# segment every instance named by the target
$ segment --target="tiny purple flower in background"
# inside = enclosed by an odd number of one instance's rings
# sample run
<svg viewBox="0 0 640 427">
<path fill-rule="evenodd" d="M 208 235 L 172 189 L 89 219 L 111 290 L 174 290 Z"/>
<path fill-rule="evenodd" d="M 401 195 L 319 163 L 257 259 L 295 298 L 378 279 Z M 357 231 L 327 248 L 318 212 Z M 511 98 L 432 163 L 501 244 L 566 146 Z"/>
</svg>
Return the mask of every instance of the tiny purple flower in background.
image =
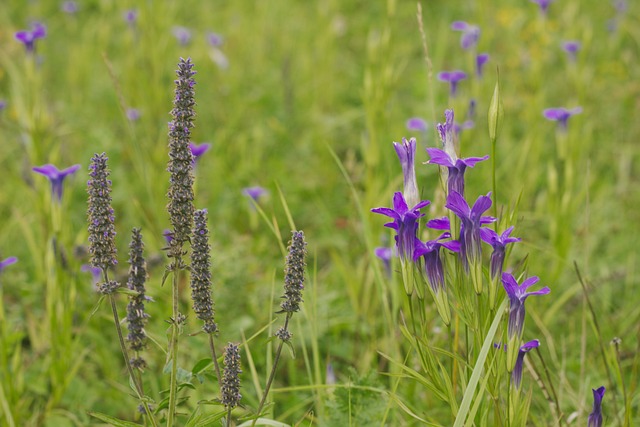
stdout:
<svg viewBox="0 0 640 427">
<path fill-rule="evenodd" d="M 2 99 L 0 99 L 0 112 L 4 110 L 5 109 L 6 109 L 7 104 L 6 100 Z"/>
<path fill-rule="evenodd" d="M 492 206 L 491 193 L 489 193 L 485 196 L 480 195 L 474 204 L 471 208 L 461 194 L 456 191 L 450 191 L 448 195 L 445 207 L 450 210 L 461 219 L 460 238 L 460 255 L 466 270 L 470 265 L 481 261 L 482 255 L 480 229 L 483 224 L 494 222 L 496 218 L 482 215 Z"/>
<path fill-rule="evenodd" d="M 209 44 L 214 47 L 220 47 L 223 43 L 223 38 L 220 34 L 213 32 L 208 32 L 206 37 Z"/>
<path fill-rule="evenodd" d="M 503 267 L 506 249 L 507 244 L 521 241 L 521 238 L 509 237 L 514 228 L 513 226 L 508 228 L 501 234 L 496 233 L 493 229 L 487 228 L 481 228 L 480 233 L 482 240 L 489 244 L 493 247 L 493 251 L 491 255 L 490 270 L 491 279 L 493 280 L 501 276 L 503 271 Z"/>
<path fill-rule="evenodd" d="M 469 102 L 469 104 L 467 112 L 467 116 L 468 120 L 472 121 L 475 120 L 476 116 L 476 110 L 477 104 L 476 100 L 472 98 Z"/>
<path fill-rule="evenodd" d="M 175 26 L 172 30 L 173 33 L 176 38 L 181 45 L 184 46 L 188 45 L 190 43 L 192 35 L 190 30 L 188 28 L 180 26 Z"/>
<path fill-rule="evenodd" d="M 424 119 L 417 117 L 413 117 L 409 119 L 408 119 L 406 123 L 406 128 L 410 131 L 420 132 L 424 132 L 428 129 L 428 125 L 426 121 Z"/>
<path fill-rule="evenodd" d="M 457 31 L 461 31 L 462 33 L 460 43 L 462 48 L 466 50 L 471 48 L 475 46 L 479 40 L 480 34 L 480 29 L 478 26 L 469 24 L 463 21 L 456 21 L 451 24 L 451 29 Z"/>
<path fill-rule="evenodd" d="M 66 13 L 69 14 L 73 14 L 77 13 L 78 9 L 78 6 L 76 1 L 68 0 L 70 1 L 64 1 L 61 6 L 61 10 Z"/>
<path fill-rule="evenodd" d="M 452 158 L 450 154 L 443 150 L 436 148 L 426 148 L 427 151 L 430 157 L 429 164 L 436 164 L 448 167 L 448 193 L 456 192 L 463 196 L 464 192 L 464 175 L 467 167 L 474 167 L 477 163 L 489 159 L 488 155 L 481 157 L 457 158 Z"/>
<path fill-rule="evenodd" d="M 13 257 L 9 257 L 2 261 L 0 261 L 0 273 L 8 266 L 16 263 L 17 261 L 18 263 L 18 258 L 11 256 Z"/>
<path fill-rule="evenodd" d="M 167 244 L 167 245 L 171 245 L 171 243 L 173 240 L 174 236 L 172 230 L 168 229 L 164 229 L 166 230 L 163 230 L 163 235 Z"/>
<path fill-rule="evenodd" d="M 568 119 L 572 116 L 578 114 L 582 112 L 582 107 L 577 107 L 570 109 L 560 107 L 558 108 L 553 108 L 545 109 L 543 112 L 544 117 L 550 120 L 558 122 L 559 127 L 562 131 L 566 131 Z"/>
<path fill-rule="evenodd" d="M 523 370 L 524 360 L 525 354 L 534 349 L 534 348 L 538 348 L 540 344 L 539 340 L 535 339 L 524 344 L 519 348 L 519 351 L 514 369 L 512 372 L 512 383 L 516 389 L 520 389 L 521 382 Z"/>
<path fill-rule="evenodd" d="M 138 13 L 136 9 L 130 9 L 124 12 L 124 18 L 128 25 L 133 28 L 136 24 L 137 23 Z"/>
<path fill-rule="evenodd" d="M 190 141 L 189 146 L 190 148 L 195 162 L 205 153 L 211 148 L 211 143 L 208 143 L 196 144 Z"/>
<path fill-rule="evenodd" d="M 464 130 L 472 129 L 475 125 L 475 122 L 472 120 L 466 120 L 461 124 L 459 124 L 454 122 L 453 128 L 456 135 L 458 135 Z"/>
<path fill-rule="evenodd" d="M 136 121 L 140 119 L 141 115 L 140 111 L 138 109 L 134 108 L 127 108 L 126 112 L 126 116 L 129 121 Z"/>
<path fill-rule="evenodd" d="M 482 77 L 483 73 L 483 69 L 485 65 L 488 61 L 490 57 L 488 53 L 482 53 L 476 56 L 476 74 L 478 78 Z"/>
<path fill-rule="evenodd" d="M 400 161 L 403 172 L 404 189 L 403 194 L 407 204 L 411 206 L 418 204 L 419 200 L 415 170 L 415 165 L 416 139 L 412 138 L 408 141 L 404 137 L 401 144 L 393 141 L 394 148 Z"/>
<path fill-rule="evenodd" d="M 52 194 L 59 203 L 62 199 L 63 187 L 63 182 L 66 177 L 75 173 L 80 168 L 80 164 L 77 164 L 62 170 L 58 170 L 58 168 L 51 164 L 46 164 L 39 167 L 33 167 L 32 170 L 47 177 L 50 180 L 52 189 Z"/>
<path fill-rule="evenodd" d="M 592 389 L 594 398 L 593 409 L 592 413 L 588 416 L 588 427 L 602 427 L 603 423 L 602 407 L 601 406 L 604 395 L 606 390 L 604 386 L 602 386 L 597 389 Z"/>
<path fill-rule="evenodd" d="M 261 197 L 267 194 L 268 192 L 265 188 L 258 186 L 254 186 L 250 187 L 247 187 L 242 190 L 242 193 L 257 203 Z"/>
<path fill-rule="evenodd" d="M 454 112 L 451 108 L 444 111 L 445 119 L 445 124 L 439 123 L 436 126 L 444 151 L 448 153 L 450 157 L 454 158 L 457 157 L 455 147 L 455 139 L 456 135 L 454 127 Z"/>
<path fill-rule="evenodd" d="M 624 14 L 628 9 L 628 4 L 627 0 L 613 0 L 612 2 L 617 14 Z"/>
<path fill-rule="evenodd" d="M 427 200 L 421 201 L 410 209 L 407 204 L 401 192 L 395 192 L 393 199 L 393 208 L 386 208 L 384 207 L 371 209 L 371 212 L 381 214 L 392 218 L 394 222 L 386 223 L 385 226 L 396 230 L 397 235 L 395 236 L 396 246 L 398 251 L 398 255 L 403 262 L 409 261 L 413 261 L 414 250 L 415 246 L 415 238 L 417 234 L 418 224 L 418 219 L 425 215 L 419 210 L 431 203 Z"/>
<path fill-rule="evenodd" d="M 101 279 L 102 270 L 98 267 L 94 267 L 89 264 L 84 264 L 80 267 L 82 272 L 90 273 L 92 277 L 92 283 L 97 290 L 97 285 L 101 282 L 102 278 Z"/>
<path fill-rule="evenodd" d="M 445 282 L 444 269 L 440 253 L 440 248 L 444 247 L 454 252 L 460 252 L 460 243 L 456 240 L 441 242 L 441 240 L 451 238 L 450 232 L 445 232 L 436 239 L 431 241 L 423 242 L 417 237 L 415 239 L 414 261 L 418 261 L 422 256 L 424 259 L 424 265 L 428 280 L 432 290 L 436 293 L 445 289 Z"/>
<path fill-rule="evenodd" d="M 536 284 L 539 280 L 538 276 L 533 276 L 526 279 L 519 285 L 511 273 L 503 273 L 502 280 L 504 288 L 510 301 L 510 310 L 508 324 L 508 336 L 510 340 L 515 337 L 521 337 L 523 332 L 525 317 L 525 302 L 528 297 L 534 295 L 544 295 L 549 293 L 550 289 L 546 287 L 534 292 L 525 292 L 528 288 Z"/>
<path fill-rule="evenodd" d="M 562 43 L 562 45 L 563 50 L 567 53 L 568 58 L 572 61 L 576 61 L 577 57 L 577 54 L 581 47 L 581 46 L 580 42 L 576 41 L 566 41 Z"/>
<path fill-rule="evenodd" d="M 440 72 L 438 75 L 438 79 L 444 82 L 448 82 L 450 86 L 450 96 L 455 97 L 457 92 L 457 88 L 458 84 L 461 80 L 466 79 L 467 75 L 464 71 L 456 70 L 454 71 L 450 71 Z"/>
<path fill-rule="evenodd" d="M 391 259 L 393 255 L 392 248 L 388 247 L 377 247 L 374 251 L 374 255 L 381 260 L 384 266 L 385 272 L 387 276 L 391 276 Z"/>
<path fill-rule="evenodd" d="M 529 0 L 532 2 L 538 4 L 539 7 L 542 14 L 546 16 L 548 12 L 549 5 L 551 4 L 553 0 Z"/>
<path fill-rule="evenodd" d="M 30 53 L 34 52 L 35 48 L 35 40 L 46 37 L 46 28 L 42 23 L 37 22 L 32 25 L 32 31 L 26 30 L 19 31 L 15 33 L 15 38 L 24 44 L 27 52 Z"/>
</svg>

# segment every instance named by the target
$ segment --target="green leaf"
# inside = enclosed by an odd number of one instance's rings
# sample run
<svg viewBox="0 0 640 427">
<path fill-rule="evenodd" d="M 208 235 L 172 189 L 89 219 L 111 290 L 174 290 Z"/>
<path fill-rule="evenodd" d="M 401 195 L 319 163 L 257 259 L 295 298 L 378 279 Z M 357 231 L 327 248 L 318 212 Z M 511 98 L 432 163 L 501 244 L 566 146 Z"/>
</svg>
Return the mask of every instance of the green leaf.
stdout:
<svg viewBox="0 0 640 427">
<path fill-rule="evenodd" d="M 495 86 L 493 95 L 489 107 L 488 116 L 489 134 L 491 141 L 496 141 L 499 128 L 503 118 L 504 112 L 502 104 L 500 92 L 499 78 Z"/>
<path fill-rule="evenodd" d="M 122 420 L 102 413 L 94 412 L 89 412 L 88 414 L 93 417 L 105 422 L 113 426 L 118 427 L 144 427 L 140 424 Z"/>
<path fill-rule="evenodd" d="M 192 372 L 194 375 L 199 373 L 204 369 L 212 362 L 212 358 L 205 358 L 200 360 L 193 366 L 191 373 Z"/>
</svg>

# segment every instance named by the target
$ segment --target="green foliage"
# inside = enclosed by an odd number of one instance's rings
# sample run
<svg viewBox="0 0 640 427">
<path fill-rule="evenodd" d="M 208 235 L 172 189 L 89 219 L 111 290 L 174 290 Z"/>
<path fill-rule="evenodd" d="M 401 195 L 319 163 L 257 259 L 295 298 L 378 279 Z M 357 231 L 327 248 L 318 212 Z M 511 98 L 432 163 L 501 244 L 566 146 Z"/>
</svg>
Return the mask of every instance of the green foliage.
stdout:
<svg viewBox="0 0 640 427">
<path fill-rule="evenodd" d="M 344 385 L 335 389 L 333 397 L 327 404 L 328 416 L 327 425 L 354 426 L 376 425 L 382 420 L 387 407 L 388 401 L 387 393 L 384 389 L 376 371 L 370 371 L 362 375 L 358 374 L 355 369 L 348 369 L 349 380 Z"/>
</svg>

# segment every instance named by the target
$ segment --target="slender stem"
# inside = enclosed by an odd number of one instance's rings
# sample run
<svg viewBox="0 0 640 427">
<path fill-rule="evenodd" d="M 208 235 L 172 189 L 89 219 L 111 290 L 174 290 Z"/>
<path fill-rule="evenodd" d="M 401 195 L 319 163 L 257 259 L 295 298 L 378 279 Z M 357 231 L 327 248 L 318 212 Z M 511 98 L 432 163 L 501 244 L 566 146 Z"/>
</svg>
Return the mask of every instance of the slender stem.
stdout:
<svg viewBox="0 0 640 427">
<path fill-rule="evenodd" d="M 178 366 L 177 362 L 178 348 L 178 337 L 179 327 L 178 323 L 179 319 L 178 294 L 178 288 L 179 270 L 181 263 L 181 258 L 178 256 L 174 258 L 174 268 L 172 280 L 172 330 L 170 348 L 169 347 L 171 362 L 170 387 L 167 422 L 167 427 L 172 427 L 174 423 L 177 397 L 177 370 Z"/>
<path fill-rule="evenodd" d="M 231 422 L 232 408 L 231 406 L 228 406 L 227 411 L 227 415 L 226 426 L 229 427 L 231 426 Z M 255 421 L 254 422 L 255 424 Z"/>
<path fill-rule="evenodd" d="M 213 334 L 209 334 L 209 343 L 212 355 L 212 357 L 219 385 L 221 386 L 222 378 L 220 369 L 219 364 L 217 358 L 216 352 L 213 339 Z"/>
<path fill-rule="evenodd" d="M 556 418 L 557 422 L 560 427 L 563 425 L 562 419 L 563 415 L 562 415 L 558 397 L 555 390 L 550 374 L 549 370 L 541 353 L 539 348 L 536 348 L 536 352 L 542 364 L 545 375 L 549 384 L 549 388 L 553 397 L 553 402 L 555 407 L 554 409 L 556 413 Z M 540 384 L 544 387 L 544 383 L 540 379 Z"/>
</svg>

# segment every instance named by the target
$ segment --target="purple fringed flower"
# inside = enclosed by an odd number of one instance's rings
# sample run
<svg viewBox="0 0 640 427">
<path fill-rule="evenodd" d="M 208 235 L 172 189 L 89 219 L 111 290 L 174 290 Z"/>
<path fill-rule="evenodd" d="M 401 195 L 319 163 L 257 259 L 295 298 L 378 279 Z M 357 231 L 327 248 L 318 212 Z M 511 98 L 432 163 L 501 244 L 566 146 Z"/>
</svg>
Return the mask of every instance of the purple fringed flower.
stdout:
<svg viewBox="0 0 640 427">
<path fill-rule="evenodd" d="M 461 31 L 462 33 L 460 43 L 462 48 L 466 50 L 471 48 L 475 46 L 479 40 L 480 34 L 480 29 L 478 26 L 469 24 L 463 21 L 456 21 L 451 24 L 451 29 L 455 31 Z"/>
<path fill-rule="evenodd" d="M 441 81 L 450 83 L 450 95 L 455 98 L 457 91 L 457 85 L 461 80 L 466 79 L 467 75 L 464 71 L 457 70 L 453 71 L 447 71 L 438 73 L 438 79 Z"/>
<path fill-rule="evenodd" d="M 448 194 L 456 192 L 463 196 L 464 192 L 464 174 L 467 167 L 474 167 L 477 163 L 488 159 L 488 155 L 481 157 L 457 158 L 452 158 L 452 156 L 445 151 L 437 148 L 426 148 L 427 151 L 430 157 L 429 164 L 436 164 L 448 167 Z"/>
<path fill-rule="evenodd" d="M 578 114 L 582 112 L 582 107 L 577 107 L 570 109 L 559 107 L 557 108 L 553 108 L 545 109 L 543 112 L 544 117 L 552 121 L 557 121 L 560 129 L 566 132 L 568 119 L 572 116 Z"/>
<path fill-rule="evenodd" d="M 419 200 L 415 170 L 416 138 L 411 138 L 408 142 L 406 138 L 402 138 L 402 143 L 393 142 L 394 148 L 400 161 L 403 172 L 403 179 L 404 185 L 403 194 L 407 204 L 412 206 L 418 204 Z"/>
<path fill-rule="evenodd" d="M 220 47 L 223 43 L 223 38 L 220 34 L 213 32 L 209 32 L 206 37 L 209 44 L 214 47 Z"/>
<path fill-rule="evenodd" d="M 476 74 L 478 78 L 482 77 L 483 73 L 483 69 L 485 65 L 488 61 L 490 57 L 488 53 L 482 53 L 476 56 Z"/>
<path fill-rule="evenodd" d="M 539 7 L 542 14 L 546 16 L 548 12 L 549 5 L 551 4 L 553 0 L 530 0 L 531 2 L 536 3 Z"/>
<path fill-rule="evenodd" d="M 395 230 L 397 234 L 395 238 L 398 254 L 402 261 L 412 261 L 415 247 L 415 239 L 418 227 L 418 218 L 424 216 L 420 209 L 430 204 L 430 201 L 426 200 L 421 201 L 410 209 L 409 208 L 401 192 L 395 192 L 393 199 L 393 208 L 387 208 L 383 207 L 371 209 L 371 212 L 378 213 L 392 218 L 394 221 L 384 225 Z"/>
<path fill-rule="evenodd" d="M 11 257 L 9 257 L 4 260 L 0 262 L 0 273 L 8 266 L 16 263 L 17 261 L 18 263 L 18 258 L 13 256 Z"/>
<path fill-rule="evenodd" d="M 516 389 L 520 389 L 521 381 L 522 377 L 524 360 L 525 354 L 534 349 L 534 348 L 538 348 L 540 344 L 539 340 L 535 339 L 526 343 L 519 348 L 519 351 L 514 369 L 512 372 L 512 383 Z"/>
<path fill-rule="evenodd" d="M 46 27 L 42 24 L 36 21 L 32 26 L 31 31 L 27 30 L 22 30 L 15 33 L 15 38 L 24 44 L 27 52 L 30 53 L 34 52 L 35 48 L 35 40 L 46 37 Z"/>
<path fill-rule="evenodd" d="M 174 27 L 173 27 L 172 31 L 174 35 L 180 44 L 180 45 L 185 46 L 189 44 L 191 40 L 192 35 L 190 30 L 188 28 L 180 26 L 176 26 Z"/>
<path fill-rule="evenodd" d="M 428 126 L 427 122 L 423 119 L 418 117 L 414 117 L 409 119 L 408 119 L 406 123 L 406 127 L 409 131 L 424 132 L 428 129 Z"/>
<path fill-rule="evenodd" d="M 243 194 L 251 199 L 256 202 L 263 196 L 267 194 L 268 192 L 265 188 L 258 186 L 253 186 L 251 187 L 247 187 L 242 190 Z"/>
<path fill-rule="evenodd" d="M 460 253 L 463 264 L 467 270 L 470 263 L 480 262 L 482 255 L 480 229 L 483 224 L 494 222 L 496 218 L 482 215 L 492 206 L 491 195 L 490 191 L 486 196 L 479 196 L 471 209 L 461 194 L 456 191 L 450 191 L 445 206 L 460 218 L 461 222 L 460 235 Z"/>
<path fill-rule="evenodd" d="M 33 167 L 32 170 L 47 177 L 51 181 L 52 194 L 59 203 L 62 199 L 63 187 L 63 182 L 66 177 L 75 173 L 80 168 L 80 164 L 77 164 L 62 170 L 58 170 L 53 164 L 46 164 L 39 167 Z"/>
<path fill-rule="evenodd" d="M 126 116 L 129 121 L 136 121 L 140 119 L 141 115 L 140 111 L 138 109 L 134 108 L 127 108 L 126 112 Z"/>
<path fill-rule="evenodd" d="M 581 46 L 580 42 L 576 41 L 566 41 L 562 43 L 562 47 L 565 52 L 566 52 L 568 57 L 571 61 L 575 62 L 577 58 L 577 54 L 581 47 Z"/>
<path fill-rule="evenodd" d="M 417 261 L 420 257 L 424 257 L 424 265 L 428 280 L 432 290 L 436 293 L 445 289 L 445 281 L 443 264 L 440 255 L 440 248 L 444 247 L 454 252 L 460 252 L 460 242 L 456 240 L 444 241 L 443 243 L 441 240 L 451 238 L 450 232 L 445 232 L 436 239 L 431 241 L 423 242 L 416 236 L 415 240 L 414 261 Z"/>
<path fill-rule="evenodd" d="M 392 248 L 388 247 L 377 247 L 374 251 L 375 256 L 382 261 L 387 276 L 390 276 L 391 272 L 391 260 L 393 253 Z"/>
<path fill-rule="evenodd" d="M 195 162 L 205 153 L 211 148 L 211 144 L 209 143 L 195 144 L 191 142 L 189 145 L 190 148 Z"/>
<path fill-rule="evenodd" d="M 602 427 L 603 423 L 602 407 L 601 406 L 604 395 L 606 390 L 604 386 L 602 386 L 597 389 L 592 389 L 593 393 L 594 401 L 593 406 L 593 410 L 588 418 L 588 427 Z"/>
<path fill-rule="evenodd" d="M 508 336 L 510 340 L 516 337 L 521 337 L 523 332 L 525 317 L 525 302 L 528 297 L 534 295 L 544 295 L 549 293 L 550 289 L 546 287 L 534 292 L 526 292 L 527 289 L 537 283 L 539 279 L 536 275 L 525 280 L 519 285 L 511 273 L 503 273 L 502 280 L 504 288 L 510 301 L 510 309 L 508 325 Z"/>
<path fill-rule="evenodd" d="M 494 280 L 502 275 L 504 261 L 507 244 L 521 241 L 521 238 L 509 237 L 514 228 L 513 226 L 508 228 L 500 235 L 492 229 L 488 228 L 481 228 L 480 231 L 481 239 L 493 247 L 493 251 L 491 255 L 490 270 L 491 279 Z"/>
</svg>

